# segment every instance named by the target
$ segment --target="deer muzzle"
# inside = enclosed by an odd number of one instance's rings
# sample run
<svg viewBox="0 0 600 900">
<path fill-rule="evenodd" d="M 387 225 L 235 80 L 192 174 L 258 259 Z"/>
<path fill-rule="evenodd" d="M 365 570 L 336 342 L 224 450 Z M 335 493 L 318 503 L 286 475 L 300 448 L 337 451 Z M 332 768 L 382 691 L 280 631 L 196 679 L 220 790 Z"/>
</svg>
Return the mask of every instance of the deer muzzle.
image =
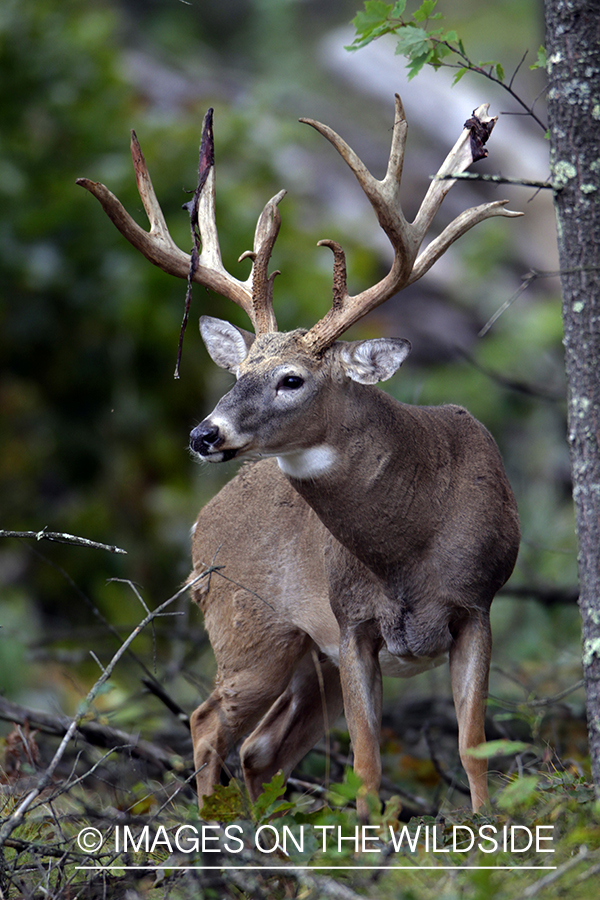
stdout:
<svg viewBox="0 0 600 900">
<path fill-rule="evenodd" d="M 205 420 L 192 430 L 190 437 L 190 449 L 195 455 L 199 456 L 203 459 L 213 462 L 223 462 L 232 459 L 237 453 L 238 449 L 220 449 L 225 442 L 225 439 L 219 427 L 209 420 Z"/>
</svg>

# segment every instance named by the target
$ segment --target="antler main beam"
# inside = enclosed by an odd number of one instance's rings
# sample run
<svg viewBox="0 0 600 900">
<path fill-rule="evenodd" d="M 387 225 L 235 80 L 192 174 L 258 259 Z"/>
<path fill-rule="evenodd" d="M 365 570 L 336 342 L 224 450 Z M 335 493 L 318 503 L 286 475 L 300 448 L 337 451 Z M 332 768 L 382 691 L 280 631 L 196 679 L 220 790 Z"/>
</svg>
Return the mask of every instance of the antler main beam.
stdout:
<svg viewBox="0 0 600 900">
<path fill-rule="evenodd" d="M 394 250 L 394 259 L 391 269 L 381 281 L 355 296 L 350 296 L 347 290 L 345 254 L 340 245 L 332 241 L 319 241 L 320 245 L 331 247 L 334 254 L 334 297 L 332 309 L 304 336 L 304 343 L 314 353 L 321 353 L 354 323 L 393 295 L 422 277 L 451 244 L 475 225 L 487 218 L 499 215 L 513 217 L 523 214 L 505 209 L 507 201 L 497 201 L 466 210 L 450 223 L 434 241 L 418 256 L 419 249 L 444 198 L 456 180 L 441 180 L 448 175 L 463 172 L 476 160 L 488 156 L 484 146 L 497 120 L 488 116 L 489 104 L 480 106 L 466 123 L 462 133 L 432 181 L 413 223 L 408 222 L 403 213 L 399 196 L 407 131 L 407 123 L 400 97 L 395 95 L 395 119 L 388 168 L 383 181 L 376 180 L 353 150 L 329 127 L 310 119 L 299 120 L 310 125 L 329 140 L 349 166 L 371 204 L 382 228 L 388 237 Z"/>
<path fill-rule="evenodd" d="M 131 131 L 131 152 L 140 196 L 150 224 L 149 232 L 140 227 L 127 212 L 116 196 L 102 184 L 85 178 L 78 178 L 76 182 L 96 197 L 109 217 L 124 237 L 151 262 L 169 274 L 195 282 L 211 289 L 234 302 L 247 313 L 256 332 L 263 333 L 278 330 L 272 306 L 272 290 L 275 273 L 268 277 L 268 265 L 280 223 L 278 205 L 286 192 L 282 190 L 267 203 L 257 223 L 252 250 L 241 255 L 240 259 L 249 258 L 253 261 L 249 278 L 242 282 L 227 272 L 222 262 L 215 217 L 215 189 L 214 144 L 212 130 L 212 108 L 204 118 L 200 153 L 198 183 L 193 199 L 186 207 L 190 212 L 194 249 L 191 256 L 183 252 L 172 239 L 156 196 L 144 157 L 135 132 Z"/>
</svg>

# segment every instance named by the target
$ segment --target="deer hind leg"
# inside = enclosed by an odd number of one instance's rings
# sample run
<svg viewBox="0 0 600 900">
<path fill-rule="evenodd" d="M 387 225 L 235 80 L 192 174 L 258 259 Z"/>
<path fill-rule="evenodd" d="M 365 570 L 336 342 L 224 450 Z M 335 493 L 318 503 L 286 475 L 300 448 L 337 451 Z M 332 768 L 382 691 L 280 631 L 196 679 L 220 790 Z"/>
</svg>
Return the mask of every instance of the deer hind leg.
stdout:
<svg viewBox="0 0 600 900">
<path fill-rule="evenodd" d="M 270 780 L 281 769 L 287 779 L 295 766 L 314 746 L 342 711 L 342 695 L 338 669 L 330 659 L 318 660 L 313 646 L 313 652 L 308 652 L 296 670 L 287 689 L 277 700 L 255 730 L 242 745 L 241 757 L 245 781 L 251 798 L 255 800 L 262 791 L 262 785 Z"/>
<path fill-rule="evenodd" d="M 224 674 L 221 668 L 217 676 L 217 685 L 210 697 L 192 713 L 190 720 L 199 804 L 202 808 L 202 798 L 211 794 L 219 779 L 222 766 L 229 752 L 238 740 L 253 729 L 269 708 L 286 689 L 296 666 L 306 647 L 307 637 L 301 633 L 294 633 L 284 645 L 285 652 L 269 653 L 269 647 L 262 648 L 264 652 L 255 654 L 248 664 L 240 667 L 233 673 Z"/>
<path fill-rule="evenodd" d="M 484 723 L 488 686 L 492 639 L 488 614 L 483 613 L 462 621 L 450 650 L 450 668 L 452 688 L 459 730 L 459 751 L 461 762 L 468 777 L 473 811 L 477 811 L 489 799 L 487 781 L 487 761 L 468 755 L 467 751 L 485 741 Z"/>
</svg>

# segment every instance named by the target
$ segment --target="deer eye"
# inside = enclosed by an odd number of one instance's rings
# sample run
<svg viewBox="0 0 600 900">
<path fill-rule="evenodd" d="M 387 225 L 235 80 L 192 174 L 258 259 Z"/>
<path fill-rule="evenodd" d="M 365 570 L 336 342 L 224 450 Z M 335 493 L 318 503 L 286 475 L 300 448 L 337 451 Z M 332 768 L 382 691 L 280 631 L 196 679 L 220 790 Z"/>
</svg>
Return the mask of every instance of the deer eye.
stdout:
<svg viewBox="0 0 600 900">
<path fill-rule="evenodd" d="M 296 390 L 300 388 L 304 384 L 304 380 L 302 377 L 293 375 L 287 375 L 282 378 L 278 385 L 277 390 Z"/>
</svg>

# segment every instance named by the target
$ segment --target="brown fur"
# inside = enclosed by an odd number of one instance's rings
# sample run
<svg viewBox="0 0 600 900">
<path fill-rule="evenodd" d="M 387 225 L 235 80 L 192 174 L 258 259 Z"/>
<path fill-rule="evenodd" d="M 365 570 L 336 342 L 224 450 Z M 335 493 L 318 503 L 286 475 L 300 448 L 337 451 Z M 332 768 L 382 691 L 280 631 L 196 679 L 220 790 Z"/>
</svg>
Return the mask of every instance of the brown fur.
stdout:
<svg viewBox="0 0 600 900">
<path fill-rule="evenodd" d="M 495 443 L 484 427 L 460 407 L 414 407 L 402 405 L 375 387 L 352 380 L 354 363 L 343 364 L 342 344 L 335 345 L 318 365 L 289 350 L 290 335 L 269 335 L 269 354 L 260 337 L 239 369 L 239 382 L 198 429 L 219 425 L 223 433 L 213 447 L 259 449 L 275 456 L 320 445 L 335 449 L 335 464 L 313 477 L 286 477 L 273 459 L 245 468 L 199 515 L 192 547 L 195 573 L 215 559 L 231 582 L 213 573 L 208 594 L 197 593 L 219 668 L 215 692 L 192 717 L 199 794 L 210 792 L 231 743 L 256 728 L 241 748 L 244 774 L 252 796 L 281 767 L 287 775 L 338 712 L 341 704 L 340 678 L 357 771 L 368 790 L 377 791 L 380 775 L 378 744 L 381 709 L 381 667 L 393 674 L 409 674 L 438 663 L 444 654 L 450 655 L 452 683 L 459 724 L 459 745 L 476 810 L 487 797 L 485 764 L 464 752 L 484 740 L 483 723 L 491 647 L 489 608 L 494 595 L 511 574 L 518 551 L 519 529 L 516 505 Z M 302 392 L 277 399 L 282 372 L 303 376 Z M 321 696 L 315 662 L 317 651 L 326 676 L 326 697 Z M 352 377 L 339 375 L 344 364 Z M 358 810 L 366 816 L 364 800 Z"/>
</svg>

